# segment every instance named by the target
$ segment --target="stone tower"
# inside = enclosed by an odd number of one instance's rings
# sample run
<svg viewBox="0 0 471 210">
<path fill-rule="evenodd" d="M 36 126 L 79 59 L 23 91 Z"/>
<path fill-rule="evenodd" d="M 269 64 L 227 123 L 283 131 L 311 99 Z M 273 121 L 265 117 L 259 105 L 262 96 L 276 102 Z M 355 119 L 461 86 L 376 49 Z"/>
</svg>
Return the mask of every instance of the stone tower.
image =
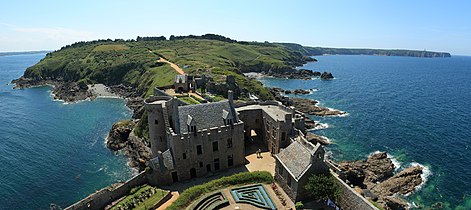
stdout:
<svg viewBox="0 0 471 210">
<path fill-rule="evenodd" d="M 163 152 L 168 149 L 167 140 L 167 129 L 171 126 L 169 122 L 171 122 L 169 118 L 169 112 L 171 116 L 172 114 L 174 98 L 167 96 L 152 96 L 145 100 L 145 108 L 148 114 L 149 133 L 152 155 L 152 157 L 156 157 L 159 151 Z"/>
</svg>

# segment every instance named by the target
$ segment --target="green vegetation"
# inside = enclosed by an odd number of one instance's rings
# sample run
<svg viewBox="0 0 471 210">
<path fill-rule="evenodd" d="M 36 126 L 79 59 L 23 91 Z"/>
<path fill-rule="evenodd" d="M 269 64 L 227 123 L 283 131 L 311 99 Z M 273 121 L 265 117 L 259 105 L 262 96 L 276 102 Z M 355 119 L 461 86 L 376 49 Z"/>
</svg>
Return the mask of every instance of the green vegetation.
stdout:
<svg viewBox="0 0 471 210">
<path fill-rule="evenodd" d="M 304 204 L 300 201 L 299 201 L 295 203 L 295 209 L 304 209 Z"/>
<path fill-rule="evenodd" d="M 213 180 L 204 184 L 195 186 L 188 189 L 183 192 L 179 197 L 167 210 L 176 210 L 183 209 L 188 206 L 194 201 L 198 199 L 204 195 L 213 191 L 222 189 L 231 186 L 237 186 L 249 184 L 260 183 L 264 183 L 268 184 L 273 182 L 273 178 L 269 172 L 263 171 L 259 171 L 255 172 L 245 172 L 225 177 L 219 179 Z"/>
<path fill-rule="evenodd" d="M 131 189 L 130 194 L 123 199 L 112 207 L 111 210 L 117 210 L 123 208 L 128 209 L 143 210 L 152 209 L 156 203 L 160 201 L 168 192 L 148 185 L 144 185 Z"/>
<path fill-rule="evenodd" d="M 342 192 L 340 187 L 333 176 L 329 174 L 319 174 L 317 175 L 313 175 L 308 179 L 308 183 L 304 186 L 306 190 L 310 192 L 311 196 L 312 196 L 316 199 L 330 198 L 331 199 L 335 201 L 337 201 L 341 193 Z"/>
<path fill-rule="evenodd" d="M 384 210 L 384 209 L 381 205 L 374 201 L 370 199 L 367 200 L 374 205 L 374 206 L 380 210 Z"/>
<path fill-rule="evenodd" d="M 184 96 L 182 97 L 178 97 L 178 99 L 186 103 L 191 105 L 192 104 L 200 104 L 200 102 L 199 102 L 192 97 L 188 96 Z"/>
<path fill-rule="evenodd" d="M 128 50 L 129 48 L 129 47 L 123 44 L 110 44 L 106 45 L 99 45 L 94 48 L 93 51 L 102 51 L 123 50 Z"/>
</svg>

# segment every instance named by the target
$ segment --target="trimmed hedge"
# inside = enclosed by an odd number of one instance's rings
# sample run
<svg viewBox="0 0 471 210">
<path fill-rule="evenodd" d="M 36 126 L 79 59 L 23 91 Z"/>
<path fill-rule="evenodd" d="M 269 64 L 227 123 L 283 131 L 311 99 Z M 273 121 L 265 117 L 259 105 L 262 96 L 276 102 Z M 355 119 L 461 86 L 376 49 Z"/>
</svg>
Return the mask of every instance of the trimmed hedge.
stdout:
<svg viewBox="0 0 471 210">
<path fill-rule="evenodd" d="M 273 182 L 273 177 L 269 172 L 263 171 L 258 171 L 254 172 L 244 172 L 220 178 L 201 185 L 194 186 L 184 191 L 179 197 L 172 205 L 168 207 L 168 210 L 179 210 L 184 209 L 188 206 L 193 202 L 205 194 L 217 190 L 231 186 L 243 185 L 250 184 L 259 183 L 263 183 L 268 184 Z"/>
</svg>

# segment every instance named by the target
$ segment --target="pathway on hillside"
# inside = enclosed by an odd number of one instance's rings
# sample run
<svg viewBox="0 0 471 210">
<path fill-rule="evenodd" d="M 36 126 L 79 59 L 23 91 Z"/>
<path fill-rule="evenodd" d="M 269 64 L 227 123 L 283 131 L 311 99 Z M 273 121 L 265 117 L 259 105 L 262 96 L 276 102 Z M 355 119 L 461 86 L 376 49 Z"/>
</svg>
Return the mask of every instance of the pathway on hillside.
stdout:
<svg viewBox="0 0 471 210">
<path fill-rule="evenodd" d="M 171 67 L 180 74 L 185 74 L 185 72 L 177 65 L 169 61 L 164 59 L 165 58 L 159 57 L 161 58 L 157 61 L 160 62 L 164 62 L 170 64 Z"/>
<path fill-rule="evenodd" d="M 160 54 L 156 53 L 155 54 L 152 50 L 148 49 L 149 52 L 154 54 L 158 56 L 159 56 L 159 60 L 156 61 L 158 62 L 162 62 L 167 63 L 178 73 L 182 75 L 183 74 L 185 74 L 185 72 L 177 65 L 163 58 Z"/>
</svg>

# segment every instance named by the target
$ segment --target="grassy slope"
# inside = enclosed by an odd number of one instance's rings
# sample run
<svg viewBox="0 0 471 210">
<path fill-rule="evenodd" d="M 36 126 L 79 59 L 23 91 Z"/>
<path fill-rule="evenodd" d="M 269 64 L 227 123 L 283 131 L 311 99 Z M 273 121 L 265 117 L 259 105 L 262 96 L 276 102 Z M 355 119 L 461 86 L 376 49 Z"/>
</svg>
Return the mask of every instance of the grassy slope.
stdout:
<svg viewBox="0 0 471 210">
<path fill-rule="evenodd" d="M 189 66 L 185 70 L 188 74 L 200 75 L 205 74 L 210 76 L 217 82 L 224 82 L 226 75 L 234 75 L 238 84 L 253 93 L 257 94 L 263 99 L 268 99 L 272 97 L 261 84 L 255 80 L 244 77 L 241 73 L 245 71 L 253 70 L 257 71 L 273 69 L 289 69 L 293 66 L 288 61 L 293 60 L 300 61 L 302 57 L 282 45 L 270 44 L 248 44 L 232 43 L 214 40 L 196 39 L 188 38 L 181 40 L 147 41 L 98 41 L 81 43 L 67 47 L 55 52 L 50 53 L 37 64 L 27 69 L 24 77 L 39 79 L 63 79 L 67 81 L 82 81 L 88 83 L 103 83 L 107 85 L 123 84 L 135 87 L 143 97 L 151 94 L 151 90 L 156 86 L 163 86 L 172 84 L 175 73 L 169 66 L 156 62 L 160 55 L 180 66 Z"/>
</svg>

